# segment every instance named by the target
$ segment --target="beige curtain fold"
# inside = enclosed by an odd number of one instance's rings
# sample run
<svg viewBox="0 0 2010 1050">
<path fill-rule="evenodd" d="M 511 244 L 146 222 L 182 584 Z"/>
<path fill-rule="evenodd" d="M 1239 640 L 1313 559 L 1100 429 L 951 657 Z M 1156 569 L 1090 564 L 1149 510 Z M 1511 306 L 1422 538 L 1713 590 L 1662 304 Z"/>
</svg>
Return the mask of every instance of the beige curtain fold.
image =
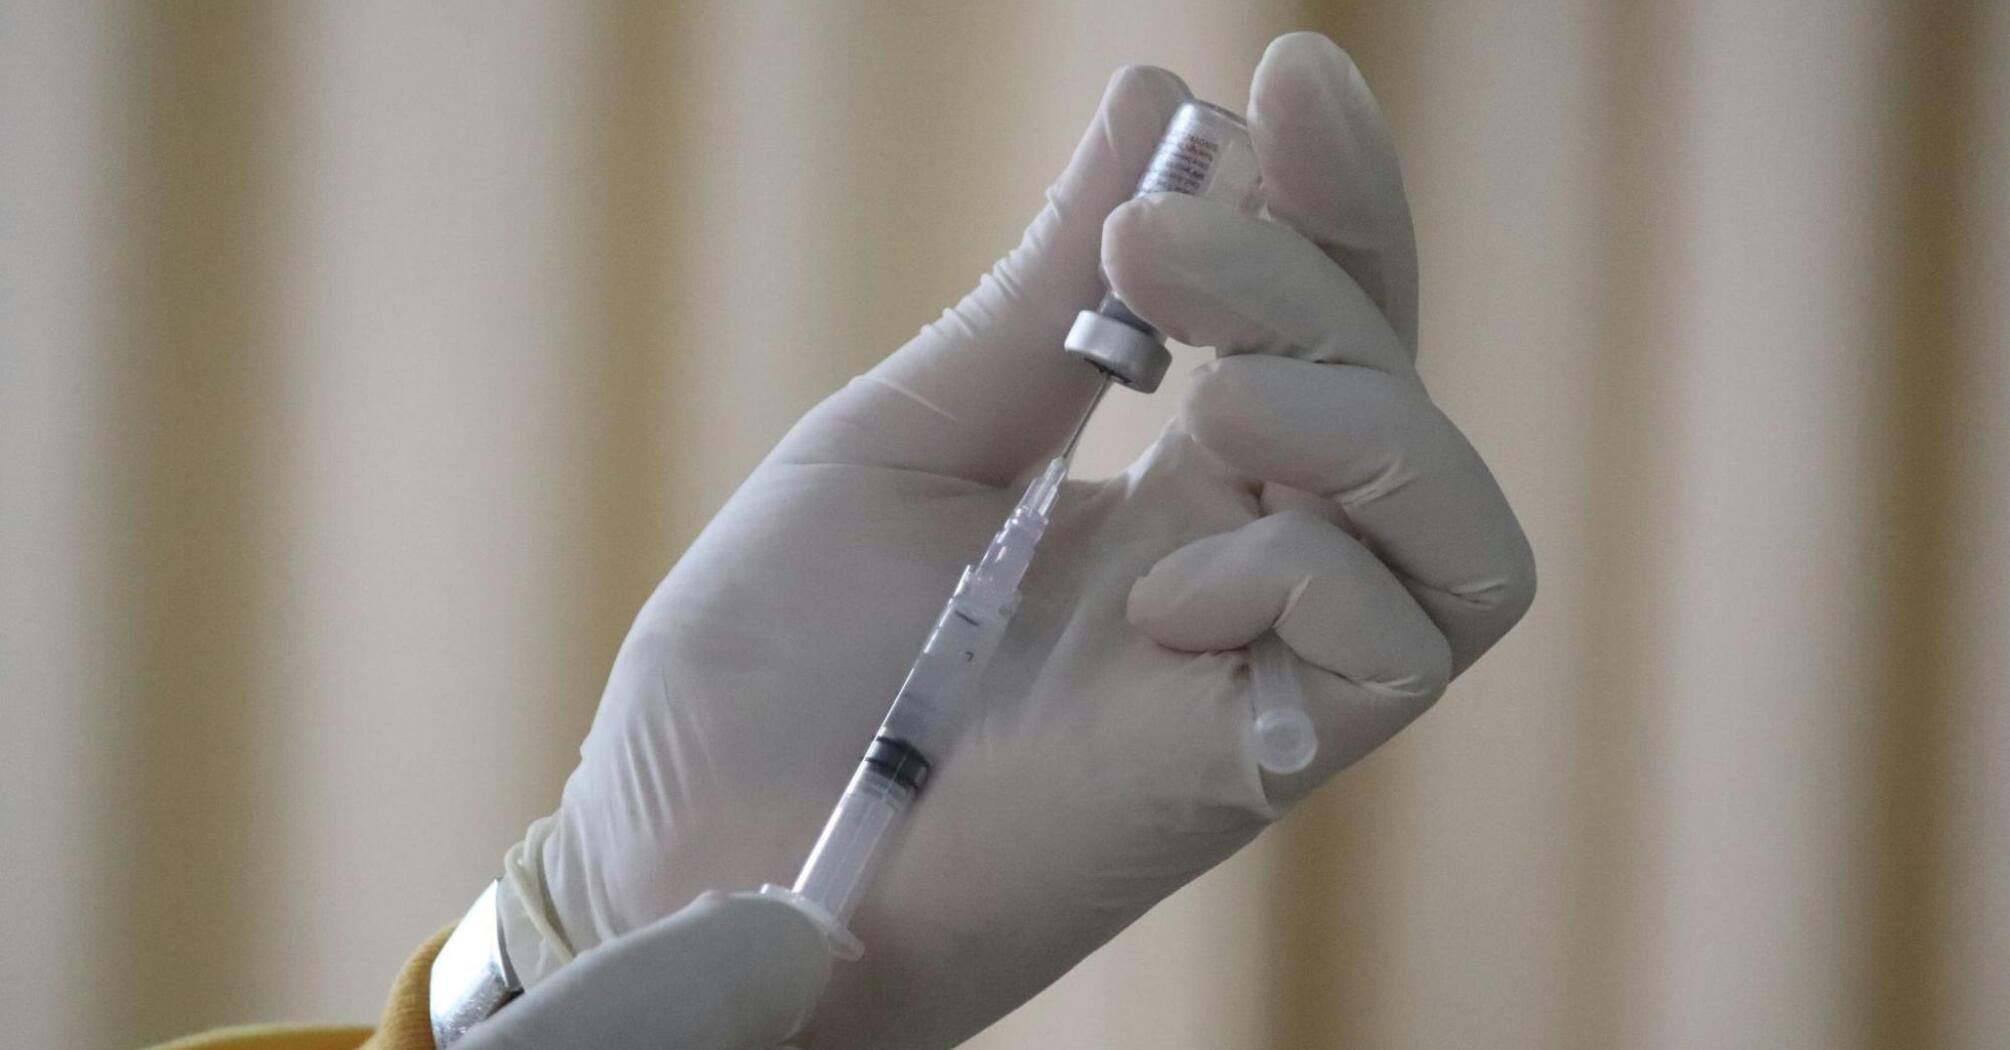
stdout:
<svg viewBox="0 0 2010 1050">
<path fill-rule="evenodd" d="M 1996 0 L 1074 4 L 69 4 L 2 1 L 0 25 L 0 1039 L 33 1047 L 125 1047 L 228 1021 L 372 1016 L 403 953 L 462 909 L 525 823 L 552 805 L 629 616 L 682 548 L 793 418 L 926 323 L 1017 238 L 1116 64 L 1150 60 L 1236 107 L 1265 40 L 1289 28 L 1322 28 L 1354 52 L 1388 109 L 1418 216 L 1428 383 L 1492 463 L 1536 543 L 1543 589 L 1531 617 L 1427 718 L 973 1044 L 977 1047 L 1999 1047 L 2010 1043 L 2010 358 L 2010 9 Z M 1111 400 L 1084 464 L 1115 470 L 1171 412 L 1178 393 Z"/>
</svg>

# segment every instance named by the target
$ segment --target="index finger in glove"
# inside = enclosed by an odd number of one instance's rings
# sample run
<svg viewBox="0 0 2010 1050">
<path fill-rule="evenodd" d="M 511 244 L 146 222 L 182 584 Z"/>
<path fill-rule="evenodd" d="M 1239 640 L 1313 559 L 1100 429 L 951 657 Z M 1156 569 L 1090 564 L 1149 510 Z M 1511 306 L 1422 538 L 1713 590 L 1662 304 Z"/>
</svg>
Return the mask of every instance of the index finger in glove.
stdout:
<svg viewBox="0 0 2010 1050">
<path fill-rule="evenodd" d="M 1116 209 L 1107 219 L 1102 249 L 1104 269 L 1116 294 L 1145 320 L 1185 344 L 1217 348 L 1221 354 L 1268 353 L 1321 362 L 1364 365 L 1392 373 L 1414 374 L 1413 358 L 1385 316 L 1352 277 L 1303 235 L 1211 200 L 1161 192 L 1133 200 Z"/>
<path fill-rule="evenodd" d="M 662 1046 L 699 1050 L 770 1050 L 795 1033 L 809 1016 L 830 974 L 830 955 L 822 931 L 788 903 L 750 893 L 726 895 L 710 892 L 656 923 L 605 942 L 557 971 L 504 1010 L 474 1026 L 456 1046 L 465 1050 L 653 1050 Z"/>
<path fill-rule="evenodd" d="M 1193 438 L 1237 471 L 1333 500 L 1378 556 L 1394 570 L 1451 644 L 1455 672 L 1468 666 L 1518 621 L 1534 597 L 1535 577 L 1532 551 L 1507 501 L 1478 453 L 1414 382 L 1367 368 L 1314 364 L 1262 355 L 1222 359 L 1197 372 L 1183 409 Z"/>
</svg>

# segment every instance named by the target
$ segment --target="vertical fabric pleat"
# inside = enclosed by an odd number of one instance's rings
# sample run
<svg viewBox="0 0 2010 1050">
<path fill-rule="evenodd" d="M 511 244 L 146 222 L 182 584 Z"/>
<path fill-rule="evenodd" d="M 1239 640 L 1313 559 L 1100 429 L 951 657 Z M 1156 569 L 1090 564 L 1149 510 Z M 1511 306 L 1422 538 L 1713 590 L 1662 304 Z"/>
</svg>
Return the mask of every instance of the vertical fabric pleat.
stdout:
<svg viewBox="0 0 2010 1050">
<path fill-rule="evenodd" d="M 1696 3 L 1686 15 L 1693 58 L 1679 87 L 1680 149 L 1665 189 L 1676 196 L 1675 272 L 1663 291 L 1679 306 L 1672 324 L 1675 472 L 1664 666 L 1669 695 L 1650 717 L 1647 967 L 1655 980 L 1643 1009 L 1648 1046 L 1735 1045 L 1756 1029 L 1811 1046 L 1851 1046 L 1861 1020 L 1858 988 L 1872 888 L 1867 879 L 1878 653 L 1864 642 L 1880 628 L 1878 497 L 1884 481 L 1881 381 L 1890 286 L 1882 277 L 1877 205 L 1887 140 L 1882 123 L 1890 13 L 1873 5 Z"/>
<path fill-rule="evenodd" d="M 135 1032 L 114 1001 L 125 973 L 118 957 L 92 947 L 108 943 L 121 924 L 108 906 L 117 876 L 112 860 L 129 824 L 109 809 L 115 787 L 102 775 L 118 713 L 104 698 L 132 694 L 108 655 L 122 651 L 115 627 L 123 535 L 108 504 L 119 457 L 105 419 L 121 366 L 108 351 L 116 331 L 113 255 L 125 226 L 116 215 L 123 141 L 132 131 L 121 100 L 133 90 L 133 28 L 99 3 L 32 12 L 0 4 L 0 720 L 0 924 L 0 1022 L 22 1046 L 109 1046 Z"/>
<path fill-rule="evenodd" d="M 112 369 L 105 400 L 92 412 L 112 460 L 104 503 L 112 584 L 105 620 L 108 644 L 92 655 L 111 687 L 79 705 L 95 742 L 85 757 L 94 805 L 76 831 L 97 836 L 91 851 L 101 876 L 91 906 L 103 910 L 89 954 L 106 1029 L 155 1035 L 188 1028 L 215 1014 L 261 1009 L 282 987 L 260 960 L 286 904 L 272 843 L 291 816 L 272 791 L 284 776 L 273 745 L 297 707 L 269 702 L 286 691 L 275 615 L 281 602 L 281 471 L 283 295 L 279 263 L 283 234 L 280 88 L 288 76 L 272 11 L 254 4 L 217 5 L 185 17 L 158 8 L 132 12 L 125 124 L 117 157 L 109 281 L 91 290 L 109 319 L 108 339 L 97 347 Z"/>
<path fill-rule="evenodd" d="M 1932 812 L 1917 815 L 1932 824 L 1935 851 L 1926 874 L 1936 907 L 1922 919 L 1927 931 L 1914 941 L 1931 967 L 1929 1039 L 1959 1050 L 1977 1050 L 2010 1041 L 2010 1001 L 2004 976 L 2010 973 L 2010 794 L 2003 771 L 2010 766 L 2010 536 L 2010 186 L 2003 173 L 2010 170 L 2010 4 L 1981 5 L 1954 23 L 1961 38 L 1964 123 L 1949 142 L 1958 212 L 1951 217 L 1954 263 L 1948 276 L 1956 291 L 1951 326 L 1957 361 L 1945 411 L 1946 459 L 1925 466 L 1946 476 L 1948 562 L 1941 578 L 1948 589 L 1941 606 L 1945 632 L 1936 638 L 1944 715 L 1934 722 L 1933 752 L 1942 764 L 1930 772 Z"/>
<path fill-rule="evenodd" d="M 496 849 L 547 808 L 587 720 L 613 639 L 580 638 L 578 623 L 590 617 L 599 428 L 619 425 L 594 399 L 605 362 L 592 264 L 600 252 L 591 205 L 600 34 L 584 10 L 554 5 L 420 6 L 373 2 L 277 9 L 290 78 L 279 93 L 286 121 L 271 148 L 285 158 L 284 338 L 271 355 L 285 366 L 274 428 L 262 438 L 285 463 L 270 495 L 280 511 L 282 719 L 267 747 L 284 774 L 263 787 L 286 818 L 266 864 L 281 874 L 285 908 L 267 938 L 284 944 L 293 922 L 317 931 L 312 948 L 289 951 L 277 992 L 284 1016 L 355 1015 L 381 980 L 358 966 L 394 967 L 412 932 L 456 913 L 496 870 Z M 237 873 L 214 868 L 211 885 L 229 886 Z M 359 857 L 398 857 L 397 865 L 358 864 Z"/>
</svg>

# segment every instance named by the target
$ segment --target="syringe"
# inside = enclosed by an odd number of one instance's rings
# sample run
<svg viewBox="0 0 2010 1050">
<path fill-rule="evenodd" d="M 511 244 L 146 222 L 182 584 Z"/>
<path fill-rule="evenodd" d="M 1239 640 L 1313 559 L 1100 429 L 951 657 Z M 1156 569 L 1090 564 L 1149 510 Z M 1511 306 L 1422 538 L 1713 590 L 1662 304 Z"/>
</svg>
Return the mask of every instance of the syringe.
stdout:
<svg viewBox="0 0 2010 1050">
<path fill-rule="evenodd" d="M 864 950 L 847 926 L 884 851 L 960 727 L 966 703 L 1017 607 L 1021 582 L 1045 529 L 1077 443 L 1112 380 L 1146 393 L 1156 390 L 1171 363 L 1164 336 L 1107 293 L 1098 308 L 1080 313 L 1063 346 L 1101 371 L 1101 383 L 1063 448 L 1027 489 L 979 560 L 966 568 L 791 888 L 766 884 L 760 892 L 785 899 L 820 923 L 840 958 L 857 958 Z M 1257 162 L 1247 127 L 1239 116 L 1196 99 L 1177 109 L 1135 193 L 1176 192 L 1216 199 L 1254 215 L 1261 203 Z M 1310 763 L 1318 746 L 1303 704 L 1290 651 L 1272 631 L 1249 646 L 1253 738 L 1259 766 L 1272 773 L 1294 773 Z"/>
<path fill-rule="evenodd" d="M 857 958 L 863 947 L 847 927 L 883 851 L 960 726 L 972 690 L 1001 639 L 1019 600 L 1019 587 L 1045 530 L 1078 437 L 1095 405 L 1094 400 L 1062 453 L 1054 458 L 1026 490 L 978 561 L 967 567 L 921 649 L 884 720 L 818 838 L 792 888 L 764 885 L 761 892 L 787 900 L 819 922 L 839 958 Z"/>
</svg>

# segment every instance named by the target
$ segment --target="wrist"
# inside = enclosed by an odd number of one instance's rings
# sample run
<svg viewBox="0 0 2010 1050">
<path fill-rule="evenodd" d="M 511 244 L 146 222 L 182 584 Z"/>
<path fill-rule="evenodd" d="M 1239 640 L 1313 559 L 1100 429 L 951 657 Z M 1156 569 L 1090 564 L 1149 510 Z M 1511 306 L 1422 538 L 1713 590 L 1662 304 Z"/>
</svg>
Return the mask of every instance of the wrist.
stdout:
<svg viewBox="0 0 2010 1050">
<path fill-rule="evenodd" d="M 525 838 L 505 853 L 502 876 L 488 886 L 448 936 L 430 967 L 428 997 L 434 1046 L 444 1049 L 459 1040 L 467 1031 L 572 960 L 573 952 L 549 913 L 538 856 L 550 826 L 550 817 L 533 823 Z"/>
</svg>

